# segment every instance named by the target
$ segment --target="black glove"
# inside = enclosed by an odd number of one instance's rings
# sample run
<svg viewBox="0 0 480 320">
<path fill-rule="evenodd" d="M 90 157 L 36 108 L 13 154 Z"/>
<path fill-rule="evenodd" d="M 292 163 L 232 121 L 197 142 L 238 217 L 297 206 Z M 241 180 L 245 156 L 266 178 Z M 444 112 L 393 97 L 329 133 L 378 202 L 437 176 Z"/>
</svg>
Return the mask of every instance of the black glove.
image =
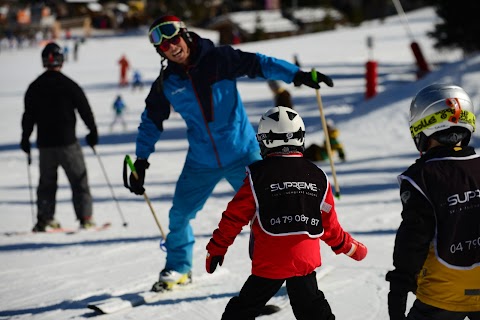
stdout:
<svg viewBox="0 0 480 320">
<path fill-rule="evenodd" d="M 333 87 L 334 84 L 332 79 L 329 77 L 319 72 L 315 71 L 312 71 L 316 73 L 317 77 L 317 81 L 314 81 L 311 72 L 307 72 L 299 71 L 295 74 L 293 81 L 293 82 L 295 86 L 305 85 L 315 89 L 319 89 L 320 87 L 319 83 L 323 82 L 329 86 L 329 87 Z"/>
<path fill-rule="evenodd" d="M 98 143 L 98 134 L 96 130 L 92 130 L 86 137 L 86 141 L 88 145 L 92 148 Z"/>
<path fill-rule="evenodd" d="M 20 146 L 23 151 L 29 155 L 30 155 L 31 149 L 31 145 L 28 139 L 23 138 L 21 141 Z"/>
<path fill-rule="evenodd" d="M 145 191 L 144 186 L 143 188 L 145 177 L 145 171 L 149 168 L 149 164 L 147 160 L 145 159 L 137 159 L 134 163 L 134 164 L 138 178 L 138 179 L 133 175 L 133 171 L 130 175 L 129 179 L 131 192 L 136 194 L 139 195 L 143 195 Z"/>
<path fill-rule="evenodd" d="M 408 291 L 391 289 L 393 288 L 391 285 L 390 291 L 388 295 L 388 308 L 390 320 L 405 320 L 406 318 L 405 314 L 406 308 Z"/>
<path fill-rule="evenodd" d="M 218 265 L 222 265 L 224 260 L 224 256 L 222 255 L 213 256 L 208 253 L 207 252 L 206 261 L 206 271 L 211 274 L 212 273 L 215 271 Z"/>
</svg>

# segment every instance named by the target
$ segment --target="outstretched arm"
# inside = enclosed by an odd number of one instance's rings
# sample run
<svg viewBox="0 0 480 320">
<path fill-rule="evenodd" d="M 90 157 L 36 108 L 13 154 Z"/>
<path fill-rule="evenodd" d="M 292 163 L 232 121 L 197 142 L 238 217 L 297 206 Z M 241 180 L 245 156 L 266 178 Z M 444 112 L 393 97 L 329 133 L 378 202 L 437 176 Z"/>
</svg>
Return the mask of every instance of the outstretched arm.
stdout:
<svg viewBox="0 0 480 320">
<path fill-rule="evenodd" d="M 322 211 L 322 224 L 324 228 L 324 233 L 321 238 L 325 242 L 329 245 L 336 254 L 345 254 L 355 260 L 360 260 L 364 259 L 367 253 L 367 247 L 353 238 L 351 236 L 348 232 L 344 231 L 337 219 L 337 215 L 335 210 L 334 201 L 331 185 L 328 183 L 328 188 L 327 195 L 321 209 Z"/>
</svg>

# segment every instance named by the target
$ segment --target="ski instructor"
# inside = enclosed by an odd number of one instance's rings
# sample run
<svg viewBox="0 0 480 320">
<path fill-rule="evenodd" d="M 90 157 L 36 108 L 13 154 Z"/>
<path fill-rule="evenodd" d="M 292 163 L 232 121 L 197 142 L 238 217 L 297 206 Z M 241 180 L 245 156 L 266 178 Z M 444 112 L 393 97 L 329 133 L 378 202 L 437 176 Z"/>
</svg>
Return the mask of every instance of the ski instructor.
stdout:
<svg viewBox="0 0 480 320">
<path fill-rule="evenodd" d="M 129 190 L 138 195 L 143 195 L 145 174 L 150 165 L 147 161 L 163 131 L 163 121 L 169 118 L 170 106 L 186 121 L 189 147 L 183 169 L 177 182 L 172 205 L 169 214 L 169 232 L 165 243 L 167 251 L 166 263 L 151 291 L 157 292 L 172 288 L 176 285 L 191 283 L 191 276 L 194 235 L 190 222 L 203 207 L 206 201 L 219 181 L 225 178 L 236 191 L 240 188 L 246 175 L 246 166 L 262 158 L 254 129 L 249 121 L 237 88 L 236 79 L 243 76 L 283 81 L 289 83 L 303 84 L 318 90 L 320 81 L 332 87 L 334 83 L 329 77 L 317 72 L 317 81 L 313 81 L 311 72 L 302 72 L 295 64 L 257 53 L 244 52 L 229 46 L 216 47 L 213 42 L 187 30 L 185 23 L 175 16 L 167 15 L 155 20 L 149 29 L 149 39 L 161 58 L 162 68 L 145 101 L 147 106 L 142 114 L 136 141 L 136 160 L 134 164 L 138 175 L 138 180 L 131 174 Z"/>
</svg>

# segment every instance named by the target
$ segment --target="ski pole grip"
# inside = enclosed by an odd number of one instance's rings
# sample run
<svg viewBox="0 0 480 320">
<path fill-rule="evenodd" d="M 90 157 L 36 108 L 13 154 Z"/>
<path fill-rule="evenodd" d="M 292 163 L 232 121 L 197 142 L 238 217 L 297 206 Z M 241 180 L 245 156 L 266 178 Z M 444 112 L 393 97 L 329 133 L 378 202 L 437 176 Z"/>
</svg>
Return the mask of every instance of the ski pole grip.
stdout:
<svg viewBox="0 0 480 320">
<path fill-rule="evenodd" d="M 312 68 L 311 73 L 312 79 L 313 81 L 318 83 L 317 73 L 315 69 L 316 68 Z"/>
<path fill-rule="evenodd" d="M 138 179 L 138 175 L 136 171 L 135 167 L 129 155 L 127 154 L 125 157 L 125 161 L 126 161 L 135 178 Z"/>
</svg>

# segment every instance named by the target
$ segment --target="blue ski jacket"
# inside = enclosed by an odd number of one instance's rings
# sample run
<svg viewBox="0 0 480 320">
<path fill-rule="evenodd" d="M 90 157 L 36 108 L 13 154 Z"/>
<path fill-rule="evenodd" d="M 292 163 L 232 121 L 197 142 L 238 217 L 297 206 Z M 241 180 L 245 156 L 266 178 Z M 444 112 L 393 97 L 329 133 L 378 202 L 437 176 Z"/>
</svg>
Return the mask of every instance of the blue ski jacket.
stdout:
<svg viewBox="0 0 480 320">
<path fill-rule="evenodd" d="M 186 160 L 191 166 L 201 168 L 222 168 L 235 162 L 253 152 L 260 151 L 254 129 L 249 121 L 237 88 L 236 78 L 247 76 L 251 78 L 259 77 L 274 80 L 281 80 L 287 83 L 293 82 L 294 74 L 299 71 L 299 67 L 286 61 L 256 53 L 249 53 L 227 46 L 215 46 L 212 41 L 200 37 L 192 32 L 188 32 L 192 39 L 190 65 L 186 67 L 170 62 L 160 77 L 154 82 L 146 99 L 146 108 L 142 114 L 136 141 L 136 157 L 147 159 L 155 149 L 155 144 L 160 138 L 163 128 L 163 121 L 169 118 L 171 107 L 182 116 L 187 126 L 187 136 L 189 147 Z"/>
</svg>

